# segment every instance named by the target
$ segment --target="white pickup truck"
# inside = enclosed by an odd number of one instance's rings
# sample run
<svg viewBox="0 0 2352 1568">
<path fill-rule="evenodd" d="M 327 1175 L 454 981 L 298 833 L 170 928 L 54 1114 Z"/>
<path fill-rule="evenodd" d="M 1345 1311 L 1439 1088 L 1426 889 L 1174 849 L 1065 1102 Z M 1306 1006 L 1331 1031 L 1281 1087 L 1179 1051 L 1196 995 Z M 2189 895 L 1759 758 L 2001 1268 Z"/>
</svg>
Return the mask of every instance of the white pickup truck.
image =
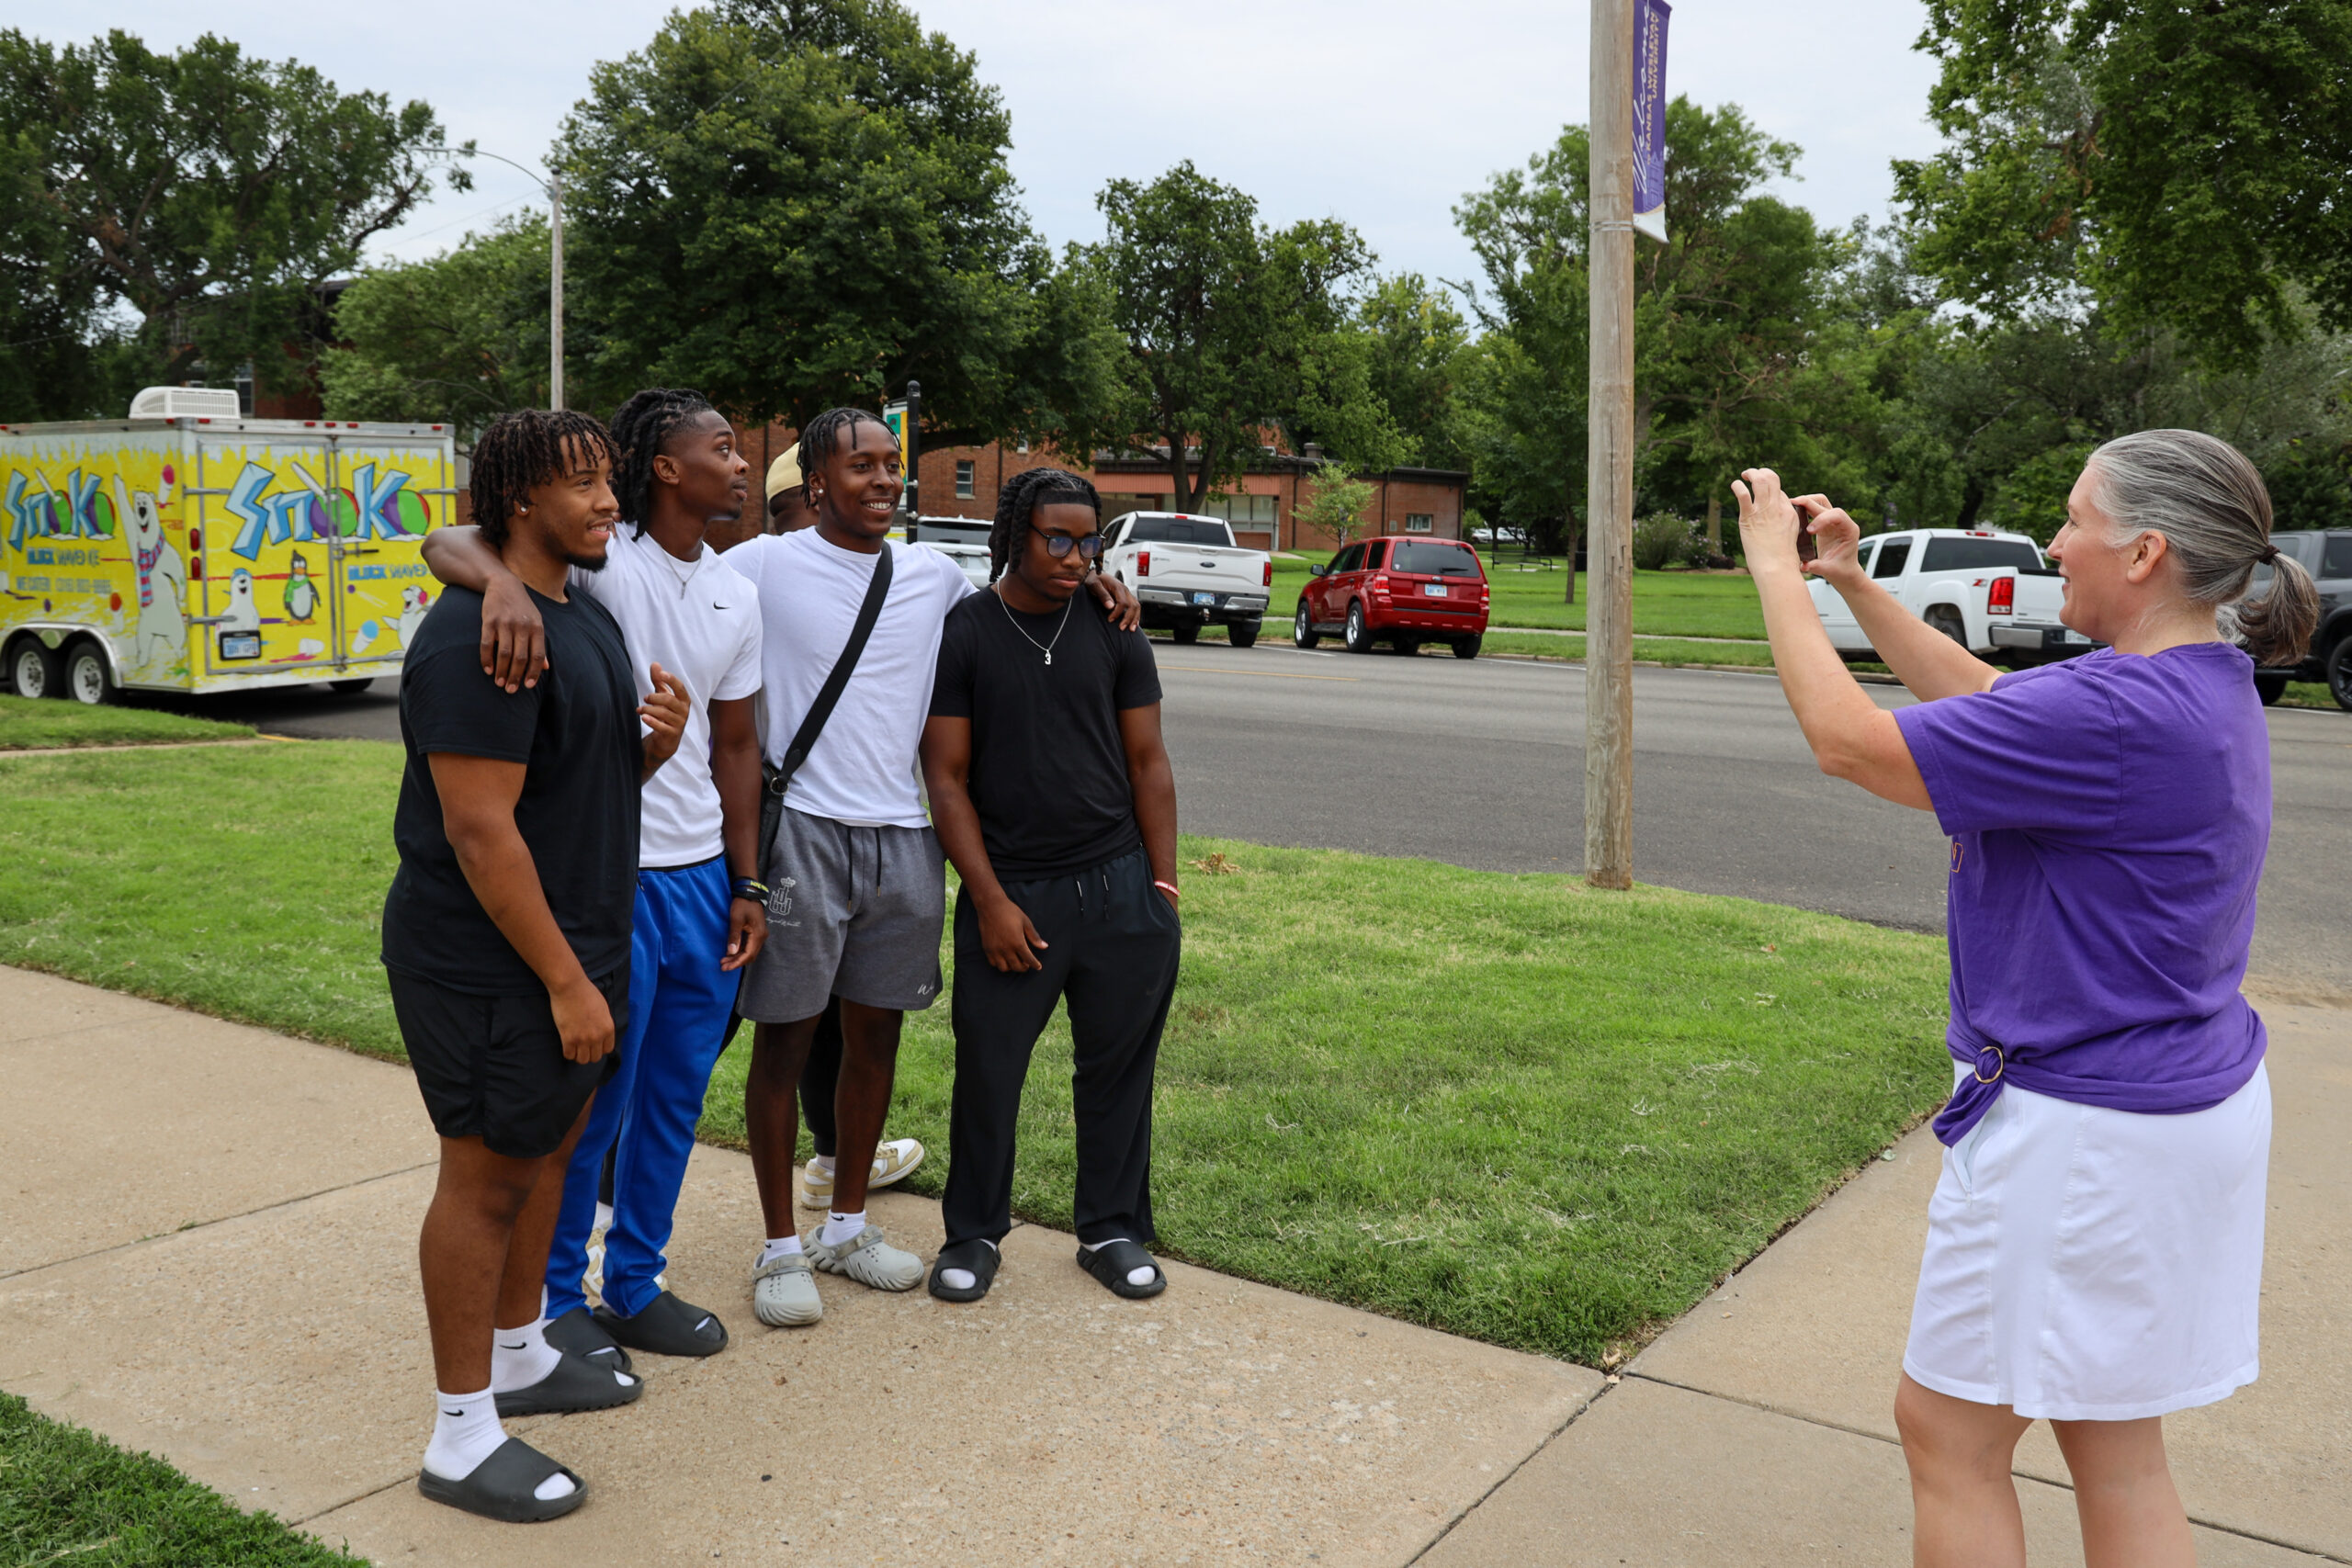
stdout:
<svg viewBox="0 0 2352 1568">
<path fill-rule="evenodd" d="M 2098 645 L 2060 623 L 2063 589 L 2058 571 L 2046 564 L 2038 546 L 2026 536 L 1981 530 L 1920 529 L 1867 536 L 1860 542 L 1861 566 L 1905 607 L 1976 654 L 2004 656 L 2011 662 L 2038 662 L 2088 651 Z M 1813 602 L 1835 647 L 1853 659 L 1871 658 L 1873 651 L 1842 597 L 1827 583 L 1815 578 L 1809 582 Z"/>
<path fill-rule="evenodd" d="M 1170 513 L 1144 512 L 1125 513 L 1109 523 L 1102 570 L 1125 583 L 1139 599 L 1144 626 L 1170 628 L 1178 644 L 1194 643 L 1204 624 L 1223 624 L 1234 647 L 1248 648 L 1256 642 L 1271 589 L 1272 565 L 1268 553 L 1236 547 L 1227 523 L 1216 517 Z"/>
</svg>

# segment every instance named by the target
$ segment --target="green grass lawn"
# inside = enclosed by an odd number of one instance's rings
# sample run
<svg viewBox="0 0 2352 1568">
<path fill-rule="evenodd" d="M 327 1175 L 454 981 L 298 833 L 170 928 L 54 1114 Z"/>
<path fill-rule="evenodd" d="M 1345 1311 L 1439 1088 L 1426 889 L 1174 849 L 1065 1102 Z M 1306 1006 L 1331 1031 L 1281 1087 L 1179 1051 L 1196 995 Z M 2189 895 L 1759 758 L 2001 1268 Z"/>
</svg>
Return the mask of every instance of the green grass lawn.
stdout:
<svg viewBox="0 0 2352 1568">
<path fill-rule="evenodd" d="M 112 705 L 88 705 L 68 701 L 0 695 L 0 750 L 251 738 L 254 732 L 251 726 L 194 718 L 163 711 Z"/>
<path fill-rule="evenodd" d="M 1939 941 L 1770 906 L 1653 889 L 1599 895 L 1571 877 L 1496 875 L 1430 863 L 1187 840 L 1187 861 L 1221 852 L 1238 874 L 1187 873 L 1187 959 L 1161 1061 L 1155 1153 L 1158 1213 L 1168 1250 L 1211 1267 L 1515 1347 L 1602 1365 L 1683 1310 L 1944 1096 L 1944 958 Z M 0 962 L 30 965 L 395 1058 L 401 1052 L 377 960 L 379 904 L 394 863 L 388 827 L 401 754 L 379 742 L 0 759 Z M 1045 1224 L 1068 1224 L 1072 1156 L 1066 1034 L 1057 1028 L 1042 1047 L 1024 1107 L 1018 1213 Z M 952 1055 L 944 1004 L 910 1019 L 891 1127 L 944 1153 Z M 741 1142 L 741 1048 L 725 1061 L 707 1109 L 706 1135 Z M 944 1160 L 917 1174 L 916 1190 L 936 1191 Z"/>
<path fill-rule="evenodd" d="M 317 1568 L 362 1561 L 296 1532 L 269 1514 L 249 1514 L 149 1454 L 130 1454 L 90 1432 L 34 1415 L 22 1398 L 0 1393 L 0 1564 L 61 1564 L 72 1568 L 185 1568 L 188 1565 L 232 1565 L 236 1568 Z"/>
<path fill-rule="evenodd" d="M 1657 637 L 1763 638 L 1763 622 L 1752 581 L 1744 574 L 1635 570 L 1632 587 L 1634 627 L 1637 634 Z M 1577 574 L 1577 604 L 1565 604 L 1566 572 L 1515 570 L 1508 562 L 1498 571 L 1488 561 L 1492 626 L 1584 629 L 1589 577 Z M 1276 559 L 1268 614 L 1274 620 L 1288 620 L 1308 576 L 1306 560 Z"/>
</svg>

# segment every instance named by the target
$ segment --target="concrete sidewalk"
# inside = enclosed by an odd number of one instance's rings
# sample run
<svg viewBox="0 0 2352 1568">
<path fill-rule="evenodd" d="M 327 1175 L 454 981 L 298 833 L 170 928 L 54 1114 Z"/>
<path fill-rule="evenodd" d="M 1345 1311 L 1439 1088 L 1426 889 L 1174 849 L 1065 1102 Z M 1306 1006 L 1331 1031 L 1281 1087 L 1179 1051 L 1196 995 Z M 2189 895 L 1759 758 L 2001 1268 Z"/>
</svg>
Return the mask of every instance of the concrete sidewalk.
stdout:
<svg viewBox="0 0 2352 1568">
<path fill-rule="evenodd" d="M 829 1317 L 811 1331 L 765 1331 L 749 1313 L 748 1266 L 760 1229 L 746 1159 L 698 1150 L 681 1207 L 673 1284 L 728 1320 L 736 1343 L 708 1362 L 645 1358 L 649 1393 L 627 1410 L 514 1424 L 590 1479 L 594 1495 L 578 1515 L 537 1529 L 491 1525 L 424 1502 L 413 1488 L 432 1386 L 414 1277 L 414 1231 L 433 1182 L 433 1139 L 404 1069 L 21 971 L 0 969 L 0 1386 L 382 1563 L 560 1563 L 590 1554 L 640 1561 L 1403 1564 L 1907 1562 L 1908 1499 L 1887 1413 L 1937 1151 L 1916 1136 L 1823 1207 L 1636 1360 L 1621 1381 L 1173 1264 L 1170 1291 L 1150 1303 L 1117 1303 L 1073 1267 L 1069 1236 L 1017 1228 L 992 1297 L 972 1308 L 824 1280 Z M 2278 1107 L 2262 1383 L 2221 1406 L 2178 1418 L 2174 1453 L 2208 1564 L 2352 1561 L 2352 1504 L 2342 1483 L 2352 1395 L 2344 1361 L 2347 1168 L 2338 1132 L 2352 1111 L 2343 1014 L 2269 1006 Z M 2079 1560 L 2063 1470 L 2039 1432 L 2020 1465 L 2041 1562 Z M 888 1194 L 876 1206 L 894 1237 L 929 1253 L 940 1241 L 935 1204 Z"/>
</svg>

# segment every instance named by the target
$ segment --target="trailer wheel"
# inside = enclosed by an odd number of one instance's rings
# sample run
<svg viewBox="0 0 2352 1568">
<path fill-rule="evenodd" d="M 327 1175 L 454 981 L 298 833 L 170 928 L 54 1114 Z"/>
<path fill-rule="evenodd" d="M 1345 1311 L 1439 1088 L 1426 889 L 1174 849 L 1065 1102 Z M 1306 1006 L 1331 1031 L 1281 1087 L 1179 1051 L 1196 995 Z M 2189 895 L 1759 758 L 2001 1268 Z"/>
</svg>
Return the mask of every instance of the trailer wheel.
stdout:
<svg viewBox="0 0 2352 1568">
<path fill-rule="evenodd" d="M 19 697 L 36 698 L 58 694 L 59 674 L 56 656 L 35 637 L 29 635 L 19 637 L 9 651 L 7 667 L 12 687 Z"/>
<path fill-rule="evenodd" d="M 353 677 L 330 681 L 327 684 L 331 691 L 339 695 L 353 695 L 364 693 L 373 685 L 375 677 Z"/>
<path fill-rule="evenodd" d="M 114 700 L 117 689 L 111 668 L 102 649 L 85 637 L 69 646 L 65 653 L 63 681 L 60 694 L 84 705 L 100 705 Z"/>
</svg>

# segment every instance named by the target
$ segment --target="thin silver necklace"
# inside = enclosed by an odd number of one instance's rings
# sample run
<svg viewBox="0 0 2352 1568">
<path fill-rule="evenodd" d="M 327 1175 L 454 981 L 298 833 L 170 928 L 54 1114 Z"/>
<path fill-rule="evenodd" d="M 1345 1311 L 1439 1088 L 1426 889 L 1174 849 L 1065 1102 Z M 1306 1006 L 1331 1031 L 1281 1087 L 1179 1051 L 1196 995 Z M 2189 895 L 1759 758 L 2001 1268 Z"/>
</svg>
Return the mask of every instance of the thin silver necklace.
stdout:
<svg viewBox="0 0 2352 1568">
<path fill-rule="evenodd" d="M 1065 604 L 1065 608 L 1053 637 L 1049 642 L 1041 645 L 1018 623 L 1001 593 L 994 595 L 999 598 L 1000 604 L 1013 629 L 1043 652 L 1045 665 L 1051 666 L 1053 657 L 1053 649 L 1066 626 L 1070 609 L 1075 601 L 1075 596 Z"/>
</svg>

